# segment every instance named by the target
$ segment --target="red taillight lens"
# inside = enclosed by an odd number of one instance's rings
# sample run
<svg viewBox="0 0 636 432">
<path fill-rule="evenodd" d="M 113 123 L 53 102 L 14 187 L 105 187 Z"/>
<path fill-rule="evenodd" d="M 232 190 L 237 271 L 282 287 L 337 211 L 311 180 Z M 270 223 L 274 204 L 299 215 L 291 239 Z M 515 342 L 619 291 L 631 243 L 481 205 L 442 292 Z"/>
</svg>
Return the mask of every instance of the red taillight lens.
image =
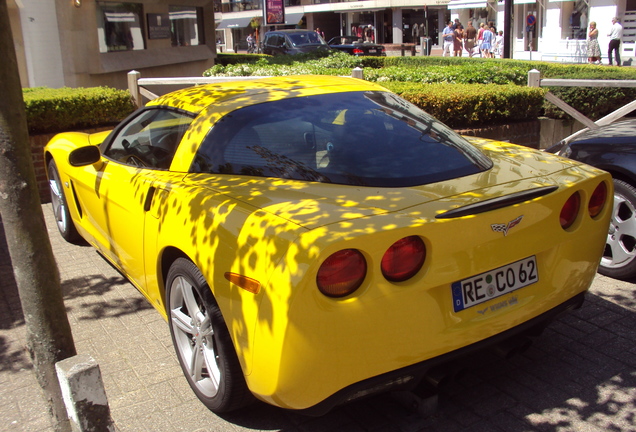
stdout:
<svg viewBox="0 0 636 432">
<path fill-rule="evenodd" d="M 353 49 L 353 53 L 354 55 L 357 54 L 364 54 L 364 51 L 360 49 L 356 48 Z"/>
<path fill-rule="evenodd" d="M 580 206 L 580 196 L 578 191 L 567 200 L 562 209 L 560 215 L 560 223 L 563 229 L 568 229 L 575 221 L 578 215 Z"/>
<path fill-rule="evenodd" d="M 323 263 L 318 271 L 317 278 L 317 284 L 320 291 L 325 295 L 331 297 L 343 297 L 352 293 L 360 287 L 366 275 L 367 269 L 366 260 L 360 251 L 353 249 L 346 249 L 337 252 L 329 256 Z"/>
<path fill-rule="evenodd" d="M 594 218 L 600 214 L 607 200 L 607 186 L 605 182 L 601 182 L 594 191 L 590 199 L 588 207 L 589 213 L 592 218 Z"/>
<path fill-rule="evenodd" d="M 381 269 L 384 276 L 387 280 L 397 282 L 405 281 L 415 275 L 421 268 L 424 262 L 426 255 L 426 248 L 421 238 L 416 236 L 410 236 L 401 239 L 394 243 L 385 253 L 381 262 Z"/>
</svg>

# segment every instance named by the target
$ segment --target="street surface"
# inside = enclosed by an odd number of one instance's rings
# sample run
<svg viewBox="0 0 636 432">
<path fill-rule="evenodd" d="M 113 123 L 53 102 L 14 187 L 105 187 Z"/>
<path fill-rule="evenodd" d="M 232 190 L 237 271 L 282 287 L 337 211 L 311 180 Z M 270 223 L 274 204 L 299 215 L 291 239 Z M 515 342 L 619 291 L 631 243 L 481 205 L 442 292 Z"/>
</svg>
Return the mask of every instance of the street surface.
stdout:
<svg viewBox="0 0 636 432">
<path fill-rule="evenodd" d="M 172 347 L 168 326 L 131 285 L 89 246 L 76 246 L 65 243 L 57 232 L 49 205 L 43 208 L 56 259 L 60 269 L 65 300 L 78 352 L 91 355 L 100 365 L 112 414 L 118 431 L 220 431 L 282 431 L 286 432 L 337 431 L 417 432 L 422 431 L 580 431 L 597 432 L 636 431 L 636 289 L 634 284 L 597 276 L 583 308 L 558 320 L 524 353 L 508 360 L 489 356 L 476 360 L 472 368 L 444 388 L 439 397 L 438 408 L 432 416 L 424 416 L 402 404 L 394 395 L 381 395 L 341 407 L 320 418 L 307 417 L 258 403 L 244 411 L 220 417 L 207 410 L 194 396 L 183 377 Z M 40 389 L 37 385 L 28 356 L 24 350 L 25 328 L 3 232 L 0 224 L 0 431 L 53 431 Z"/>
</svg>

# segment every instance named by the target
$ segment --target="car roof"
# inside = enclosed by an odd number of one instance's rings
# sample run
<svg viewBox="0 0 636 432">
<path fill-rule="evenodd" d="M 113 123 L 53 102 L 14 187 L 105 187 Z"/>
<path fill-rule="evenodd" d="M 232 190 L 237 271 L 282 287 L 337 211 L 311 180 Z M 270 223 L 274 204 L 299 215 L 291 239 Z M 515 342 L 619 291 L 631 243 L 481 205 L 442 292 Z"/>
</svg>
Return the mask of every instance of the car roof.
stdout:
<svg viewBox="0 0 636 432">
<path fill-rule="evenodd" d="M 316 32 L 312 30 L 302 29 L 285 29 L 281 30 L 272 30 L 267 32 L 266 34 L 269 33 L 284 33 L 288 34 L 299 33 L 314 33 Z"/>
<path fill-rule="evenodd" d="M 619 141 L 636 141 L 636 119 L 627 119 L 629 120 L 619 121 L 593 130 L 589 130 L 576 137 L 572 142 L 572 144 L 584 142 L 589 143 L 600 143 L 605 142 L 609 139 L 619 139 Z"/>
<path fill-rule="evenodd" d="M 375 90 L 386 91 L 386 89 L 378 85 L 367 81 L 346 77 L 342 77 L 318 75 L 302 75 L 300 76 L 289 76 L 258 78 L 252 80 L 228 81 L 191 87 L 173 92 L 160 97 L 149 102 L 146 106 L 166 106 L 184 110 L 194 114 L 198 114 L 209 106 L 240 97 L 245 98 L 254 98 L 255 101 L 264 99 L 255 95 L 268 93 L 268 100 L 277 100 L 292 97 L 314 94 L 336 93 L 347 91 L 364 91 Z"/>
</svg>

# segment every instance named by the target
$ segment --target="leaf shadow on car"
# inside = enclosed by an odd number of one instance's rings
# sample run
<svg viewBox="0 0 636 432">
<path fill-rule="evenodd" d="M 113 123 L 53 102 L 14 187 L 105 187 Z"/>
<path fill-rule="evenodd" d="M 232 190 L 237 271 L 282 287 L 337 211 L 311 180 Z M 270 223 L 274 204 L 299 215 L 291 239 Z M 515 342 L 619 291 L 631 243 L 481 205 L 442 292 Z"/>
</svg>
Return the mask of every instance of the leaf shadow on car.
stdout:
<svg viewBox="0 0 636 432">
<path fill-rule="evenodd" d="M 636 321 L 633 299 L 627 299 L 627 307 L 620 299 L 618 304 L 604 299 L 602 295 L 588 294 L 588 300 L 581 309 L 561 318 L 548 327 L 545 331 L 527 351 L 506 360 L 488 351 L 472 358 L 472 364 L 446 385 L 440 389 L 438 410 L 429 417 L 423 417 L 400 404 L 388 393 L 340 406 L 322 417 L 312 418 L 259 403 L 243 411 L 222 415 L 226 421 L 248 428 L 288 431 L 307 427 L 316 430 L 384 430 L 408 431 L 428 429 L 437 430 L 462 430 L 477 426 L 494 430 L 540 430 L 544 431 L 577 430 L 586 424 L 603 425 L 613 430 L 621 430 L 632 422 L 635 410 L 636 380 L 633 348 L 636 344 L 636 336 L 633 331 Z"/>
</svg>

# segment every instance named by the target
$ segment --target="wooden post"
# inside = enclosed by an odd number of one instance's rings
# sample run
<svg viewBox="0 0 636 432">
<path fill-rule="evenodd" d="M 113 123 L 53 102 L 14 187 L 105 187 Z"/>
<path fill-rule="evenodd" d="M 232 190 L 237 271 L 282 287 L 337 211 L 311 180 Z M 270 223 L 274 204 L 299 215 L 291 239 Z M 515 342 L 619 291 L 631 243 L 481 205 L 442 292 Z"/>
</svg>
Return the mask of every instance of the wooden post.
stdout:
<svg viewBox="0 0 636 432">
<path fill-rule="evenodd" d="M 352 73 L 352 77 L 364 80 L 363 68 L 357 67 L 353 69 Z"/>
<path fill-rule="evenodd" d="M 128 80 L 128 88 L 131 95 L 133 99 L 134 103 L 137 108 L 141 108 L 143 106 L 141 94 L 139 90 L 138 81 L 140 77 L 140 72 L 134 70 L 129 72 L 127 76 Z"/>
<path fill-rule="evenodd" d="M 530 87 L 540 87 L 541 82 L 540 71 L 536 70 L 537 69 L 533 69 L 528 72 L 528 84 L 526 84 Z"/>
</svg>

